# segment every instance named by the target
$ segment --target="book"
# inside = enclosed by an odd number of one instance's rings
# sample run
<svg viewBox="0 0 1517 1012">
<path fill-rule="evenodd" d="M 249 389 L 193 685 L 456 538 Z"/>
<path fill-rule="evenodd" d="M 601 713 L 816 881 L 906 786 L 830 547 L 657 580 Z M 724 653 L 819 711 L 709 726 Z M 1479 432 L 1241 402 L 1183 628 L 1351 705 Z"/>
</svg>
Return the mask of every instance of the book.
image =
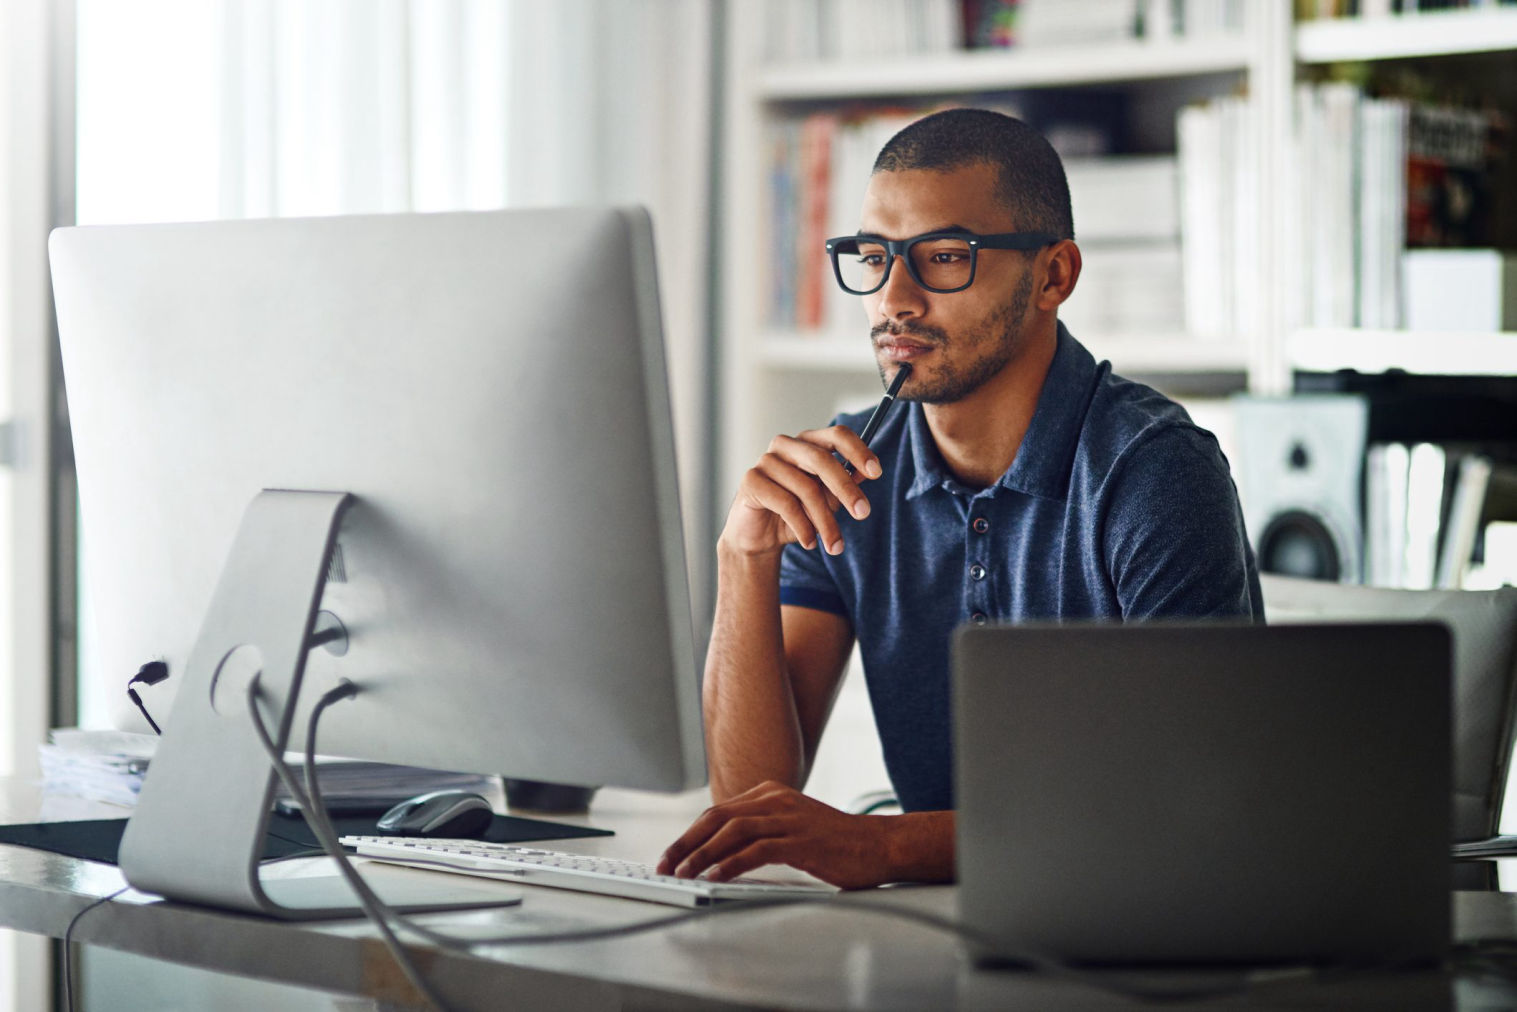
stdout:
<svg viewBox="0 0 1517 1012">
<path fill-rule="evenodd" d="M 1406 126 L 1410 104 L 1397 99 L 1365 100 L 1359 102 L 1359 166 L 1358 247 L 1355 258 L 1360 268 L 1356 322 L 1361 328 L 1396 329 L 1402 326 L 1400 260 L 1405 243 L 1406 203 Z"/>
<path fill-rule="evenodd" d="M 1229 316 L 1224 288 L 1232 281 L 1225 273 L 1223 252 L 1226 199 L 1222 182 L 1222 131 L 1219 117 L 1210 106 L 1192 105 L 1180 111 L 1177 121 L 1183 287 L 1186 330 L 1196 337 L 1213 338 L 1226 336 Z"/>
<path fill-rule="evenodd" d="M 1286 308 L 1289 324 L 1331 328 L 1401 329 L 1405 324 L 1405 286 L 1403 252 L 1408 247 L 1476 244 L 1491 232 L 1494 158 L 1499 146 L 1489 113 L 1437 106 L 1401 98 L 1370 98 L 1352 83 L 1333 82 L 1296 88 L 1296 127 L 1291 145 L 1297 172 L 1287 182 L 1295 213 L 1283 232 L 1293 254 L 1292 301 Z"/>
<path fill-rule="evenodd" d="M 1258 217 L 1258 112 L 1255 103 L 1246 97 L 1230 96 L 1182 109 L 1177 120 L 1180 190 L 1180 224 L 1183 261 L 1186 330 L 1200 339 L 1238 340 L 1250 334 L 1256 327 L 1261 226 Z"/>
<path fill-rule="evenodd" d="M 1442 447 L 1431 443 L 1418 443 L 1411 448 L 1408 473 L 1406 517 L 1406 544 L 1402 586 L 1411 589 L 1430 589 L 1434 587 L 1437 574 L 1438 547 L 1445 481 L 1446 453 Z"/>
<path fill-rule="evenodd" d="M 805 117 L 801 126 L 801 152 L 799 208 L 799 227 L 796 233 L 797 286 L 795 320 L 797 326 L 804 329 L 819 329 L 824 321 L 824 306 L 828 289 L 832 287 L 830 265 L 825 250 L 825 241 L 828 235 L 830 175 L 832 168 L 832 148 L 837 129 L 837 116 L 829 112 L 818 112 Z"/>
<path fill-rule="evenodd" d="M 1492 245 L 1495 140 L 1491 115 L 1485 111 L 1418 104 L 1411 107 L 1407 130 L 1406 166 L 1407 186 L 1406 242 L 1409 246 L 1480 247 Z"/>
<path fill-rule="evenodd" d="M 1492 474 L 1492 461 L 1479 454 L 1468 454 L 1459 460 L 1438 563 L 1436 585 L 1441 588 L 1457 588 L 1462 587 L 1466 570 L 1470 563 L 1478 535 L 1487 488 Z"/>
<path fill-rule="evenodd" d="M 1403 586 L 1406 545 L 1406 514 L 1410 455 L 1407 445 L 1398 443 L 1372 444 L 1367 451 L 1365 469 L 1365 584 L 1398 589 Z"/>
</svg>

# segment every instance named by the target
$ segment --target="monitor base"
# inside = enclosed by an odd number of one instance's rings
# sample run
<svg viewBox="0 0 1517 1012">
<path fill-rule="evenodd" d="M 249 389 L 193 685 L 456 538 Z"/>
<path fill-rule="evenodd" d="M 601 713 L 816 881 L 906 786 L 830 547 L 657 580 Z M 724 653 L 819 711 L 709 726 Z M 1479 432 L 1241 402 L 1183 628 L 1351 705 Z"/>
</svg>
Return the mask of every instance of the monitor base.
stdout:
<svg viewBox="0 0 1517 1012">
<path fill-rule="evenodd" d="M 402 913 L 415 913 L 492 908 L 520 904 L 522 891 L 513 885 L 437 872 L 366 863 L 359 869 L 363 879 L 387 907 Z M 262 894 L 277 908 L 276 915 L 287 920 L 320 920 L 364 917 L 365 913 L 355 900 L 353 891 L 340 874 L 326 873 L 275 878 L 264 874 L 260 882 Z"/>
<path fill-rule="evenodd" d="M 346 493 L 264 489 L 253 498 L 245 512 L 181 679 L 173 708 L 121 842 L 118 864 L 132 887 L 180 901 L 298 919 L 349 915 L 356 900 L 345 884 L 339 901 L 317 887 L 288 889 L 304 905 L 290 908 L 266 891 L 260 864 L 272 804 L 274 771 L 255 730 L 250 705 L 256 705 L 278 751 L 288 748 L 308 652 L 319 636 L 317 618 L 339 525 L 354 497 Z M 270 884 L 289 880 L 270 876 Z"/>
</svg>

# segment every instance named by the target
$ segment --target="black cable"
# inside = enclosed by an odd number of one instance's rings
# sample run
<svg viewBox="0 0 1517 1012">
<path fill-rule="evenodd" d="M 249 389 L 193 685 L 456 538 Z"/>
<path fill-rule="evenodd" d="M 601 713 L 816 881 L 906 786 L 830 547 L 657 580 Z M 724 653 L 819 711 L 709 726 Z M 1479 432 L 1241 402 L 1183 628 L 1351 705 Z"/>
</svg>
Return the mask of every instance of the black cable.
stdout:
<svg viewBox="0 0 1517 1012">
<path fill-rule="evenodd" d="M 129 698 L 141 712 L 154 732 L 161 736 L 162 732 L 159 726 L 152 717 L 141 698 L 133 687 L 137 682 L 150 686 L 163 681 L 169 676 L 167 663 L 161 660 L 155 660 L 142 665 L 136 674 L 129 680 L 126 691 Z"/>
<path fill-rule="evenodd" d="M 161 736 L 162 732 L 160 728 L 153 719 L 142 700 L 139 694 L 129 685 L 126 691 L 129 698 L 137 707 L 141 712 L 154 732 Z"/>
<path fill-rule="evenodd" d="M 71 955 L 73 933 L 84 916 L 96 908 L 118 898 L 132 888 L 129 884 L 112 893 L 96 899 L 75 914 L 66 927 L 62 942 L 63 946 L 63 960 L 62 971 L 64 979 L 66 1012 L 73 1012 L 74 1005 L 72 960 Z M 261 861 L 260 866 L 294 859 L 324 855 L 325 851 L 321 849 L 307 849 L 294 853 Z"/>
<path fill-rule="evenodd" d="M 303 812 L 309 825 L 352 889 L 365 915 L 380 933 L 384 943 L 404 975 L 426 1002 L 443 1012 L 446 1007 L 417 969 L 386 919 L 401 917 L 382 902 L 352 866 L 338 841 L 336 831 L 319 806 L 312 802 L 285 762 L 281 750 L 271 737 L 258 710 L 259 696 L 259 679 L 256 675 L 249 684 L 246 698 L 254 729 L 279 778 Z M 339 686 L 322 696 L 313 710 L 311 728 L 313 740 L 315 724 L 326 706 L 356 693 L 356 688 L 344 678 Z M 307 749 L 307 785 L 316 784 L 314 751 Z"/>
<path fill-rule="evenodd" d="M 73 932 L 83 917 L 94 909 L 115 899 L 131 889 L 129 884 L 112 893 L 97 899 L 80 910 L 72 917 L 66 928 L 63 938 L 63 963 L 62 970 L 64 981 L 66 1012 L 73 1012 L 74 1007 L 73 984 L 73 974 L 71 954 Z"/>
</svg>

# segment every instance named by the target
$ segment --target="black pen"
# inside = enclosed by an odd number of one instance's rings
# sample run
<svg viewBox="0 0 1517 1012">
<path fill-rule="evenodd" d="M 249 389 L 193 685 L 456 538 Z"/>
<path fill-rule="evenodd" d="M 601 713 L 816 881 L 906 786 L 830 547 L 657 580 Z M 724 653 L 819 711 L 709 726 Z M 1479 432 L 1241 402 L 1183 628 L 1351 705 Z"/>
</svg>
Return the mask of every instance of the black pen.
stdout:
<svg viewBox="0 0 1517 1012">
<path fill-rule="evenodd" d="M 902 363 L 881 401 L 869 418 L 860 434 L 860 438 L 867 446 L 883 423 L 901 387 L 913 369 L 910 363 Z M 845 462 L 844 467 L 846 473 L 852 476 L 855 472 L 855 466 L 850 462 Z"/>
</svg>

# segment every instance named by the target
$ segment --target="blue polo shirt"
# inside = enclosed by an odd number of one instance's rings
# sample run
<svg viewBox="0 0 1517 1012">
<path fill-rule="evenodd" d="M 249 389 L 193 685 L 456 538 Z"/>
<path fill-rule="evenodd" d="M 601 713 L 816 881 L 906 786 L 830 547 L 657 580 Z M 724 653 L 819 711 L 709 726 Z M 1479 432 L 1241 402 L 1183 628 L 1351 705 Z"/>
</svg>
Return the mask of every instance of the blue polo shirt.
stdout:
<svg viewBox="0 0 1517 1012">
<path fill-rule="evenodd" d="M 953 808 L 949 636 L 961 623 L 1206 617 L 1263 620 L 1262 595 L 1229 466 L 1213 435 L 1193 424 L 1183 408 L 1147 386 L 1114 375 L 1059 325 L 1057 347 L 1028 430 L 1011 467 L 989 488 L 966 487 L 951 476 L 938 451 L 919 403 L 903 403 L 893 412 L 872 443 L 884 473 L 863 484 L 872 512 L 860 522 L 840 513 L 845 549 L 838 557 L 792 544 L 784 550 L 781 574 L 781 603 L 833 612 L 849 619 L 858 642 L 886 764 L 895 792 L 907 812 Z M 858 432 L 868 413 L 836 419 Z"/>
</svg>

